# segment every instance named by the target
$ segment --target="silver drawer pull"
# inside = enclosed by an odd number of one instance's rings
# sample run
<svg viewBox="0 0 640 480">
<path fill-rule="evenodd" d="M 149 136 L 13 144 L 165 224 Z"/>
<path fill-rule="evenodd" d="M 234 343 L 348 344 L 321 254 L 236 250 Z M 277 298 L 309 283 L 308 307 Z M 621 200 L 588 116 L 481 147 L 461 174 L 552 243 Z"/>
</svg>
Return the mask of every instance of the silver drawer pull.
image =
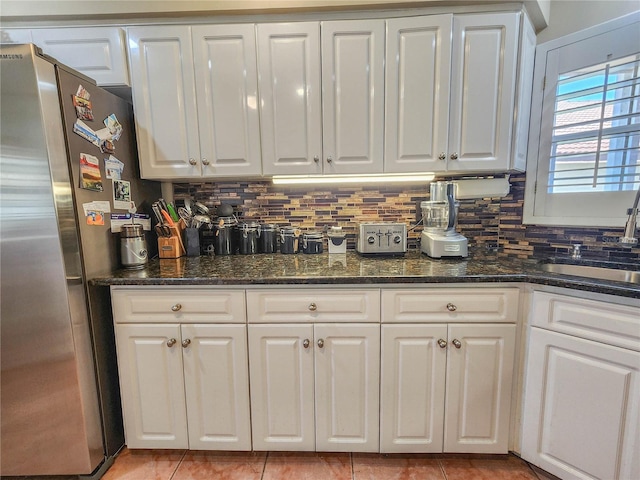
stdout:
<svg viewBox="0 0 640 480">
<path fill-rule="evenodd" d="M 309 348 L 310 344 L 310 340 L 308 339 L 304 339 L 302 343 L 302 344 L 305 349 Z"/>
<path fill-rule="evenodd" d="M 167 340 L 166 344 L 169 348 L 173 347 L 176 343 L 177 342 L 175 338 L 170 338 L 172 339 Z"/>
<path fill-rule="evenodd" d="M 322 349 L 324 346 L 324 341 L 323 339 L 319 339 L 317 343 L 318 347 Z"/>
<path fill-rule="evenodd" d="M 183 340 L 182 342 L 182 346 L 183 348 L 187 348 L 190 345 L 191 341 L 191 340 L 187 338 L 188 339 Z"/>
<path fill-rule="evenodd" d="M 177 312 L 181 310 L 182 306 L 181 304 L 177 303 L 171 307 L 171 309 L 173 312 Z"/>
<path fill-rule="evenodd" d="M 451 312 L 453 312 L 457 310 L 457 306 L 456 305 L 452 303 L 448 303 L 446 306 L 447 310 Z"/>
<path fill-rule="evenodd" d="M 317 305 L 315 303 L 311 303 L 308 307 L 309 310 L 312 311 L 316 311 L 317 309 Z"/>
<path fill-rule="evenodd" d="M 452 343 L 456 349 L 460 349 L 462 345 L 460 341 L 458 339 L 454 339 L 452 342 Z"/>
<path fill-rule="evenodd" d="M 437 343 L 440 348 L 446 348 L 447 344 L 447 342 L 443 339 L 439 339 L 438 338 Z"/>
</svg>

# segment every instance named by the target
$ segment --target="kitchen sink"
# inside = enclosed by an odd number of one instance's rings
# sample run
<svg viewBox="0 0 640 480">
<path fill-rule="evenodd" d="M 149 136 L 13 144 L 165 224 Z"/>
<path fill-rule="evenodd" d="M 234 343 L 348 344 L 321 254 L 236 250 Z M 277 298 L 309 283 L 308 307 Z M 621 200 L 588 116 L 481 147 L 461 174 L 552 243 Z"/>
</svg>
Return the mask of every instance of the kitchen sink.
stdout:
<svg viewBox="0 0 640 480">
<path fill-rule="evenodd" d="M 583 265 L 548 263 L 542 264 L 542 269 L 548 272 L 599 279 L 606 280 L 625 282 L 636 284 L 640 284 L 640 271 L 625 270 L 608 268 Z"/>
</svg>

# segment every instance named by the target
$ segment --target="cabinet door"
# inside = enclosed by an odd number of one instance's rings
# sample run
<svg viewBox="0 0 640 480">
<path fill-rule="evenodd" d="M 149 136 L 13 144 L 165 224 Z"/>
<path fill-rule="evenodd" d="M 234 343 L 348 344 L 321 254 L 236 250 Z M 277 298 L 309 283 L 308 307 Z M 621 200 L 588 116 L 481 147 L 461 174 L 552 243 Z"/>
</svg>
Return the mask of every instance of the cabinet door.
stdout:
<svg viewBox="0 0 640 480">
<path fill-rule="evenodd" d="M 640 478 L 640 454 L 638 447 L 640 436 L 640 353 L 536 328 L 531 328 L 526 375 L 522 455 L 527 460 L 562 479 L 607 479 L 616 480 Z"/>
<path fill-rule="evenodd" d="M 451 99 L 448 171 L 477 171 L 504 170 L 510 167 L 511 140 L 515 99 L 519 14 L 515 13 L 454 15 L 451 90 Z"/>
<path fill-rule="evenodd" d="M 190 28 L 185 26 L 149 26 L 129 28 L 128 32 L 133 96 L 141 174 L 142 178 L 161 179 L 200 177 L 201 173 L 196 101 Z"/>
<path fill-rule="evenodd" d="M 379 375 L 380 325 L 352 324 L 315 324 L 314 329 L 315 342 L 316 451 L 377 452 L 379 449 Z"/>
<path fill-rule="evenodd" d="M 382 325 L 381 373 L 381 439 L 380 452 L 385 453 L 427 453 L 442 452 L 443 444 L 443 435 L 447 325 Z M 444 343 L 444 348 L 439 345 L 439 341 Z"/>
<path fill-rule="evenodd" d="M 470 325 L 458 324 L 449 326 L 449 341 L 447 362 L 444 452 L 487 453 L 508 453 L 508 445 L 511 396 L 515 342 L 515 325 Z"/>
<path fill-rule="evenodd" d="M 119 27 L 101 27 L 73 28 L 66 27 L 62 28 L 32 29 L 33 42 L 41 48 L 48 55 L 94 79 L 98 85 L 106 86 L 123 85 L 129 86 L 129 79 L 125 43 L 125 31 Z"/>
<path fill-rule="evenodd" d="M 446 161 L 438 157 L 446 155 L 448 134 L 452 15 L 434 15 L 432 16 L 399 18 L 387 20 L 386 69 L 385 95 L 386 99 L 385 126 L 385 149 L 384 168 L 385 172 L 441 171 L 446 167 Z"/>
<path fill-rule="evenodd" d="M 301 22 L 282 24 L 257 24 L 258 66 L 259 76 L 261 133 L 263 166 L 264 175 L 281 174 L 316 174 L 322 172 L 322 124 L 320 78 L 320 30 L 318 22 Z"/>
<path fill-rule="evenodd" d="M 253 445 L 253 450 L 280 450 L 311 451 L 315 450 L 314 425 L 313 341 L 313 325 L 249 325 L 249 356 Z"/>
<path fill-rule="evenodd" d="M 195 70 L 196 92 L 198 103 L 198 125 L 199 129 L 202 170 L 204 176 L 236 176 L 261 174 L 260 130 L 258 106 L 255 28 L 253 24 L 247 25 L 219 25 L 193 26 L 192 30 Z"/>
<path fill-rule="evenodd" d="M 322 22 L 323 150 L 324 154 L 323 171 L 330 174 L 361 173 L 382 173 L 383 165 L 384 117 L 384 48 L 385 20 L 358 20 L 354 21 L 336 21 Z"/>
<path fill-rule="evenodd" d="M 251 440 L 247 342 L 245 325 L 182 325 L 181 329 L 189 439 L 189 448 L 204 450 L 251 450 Z"/>
<path fill-rule="evenodd" d="M 117 351 L 126 443 L 129 448 L 188 448 L 187 426 L 183 377 L 182 353 L 180 343 L 180 330 L 178 324 L 148 324 L 144 325 L 128 324 L 118 324 L 116 328 Z"/>
</svg>

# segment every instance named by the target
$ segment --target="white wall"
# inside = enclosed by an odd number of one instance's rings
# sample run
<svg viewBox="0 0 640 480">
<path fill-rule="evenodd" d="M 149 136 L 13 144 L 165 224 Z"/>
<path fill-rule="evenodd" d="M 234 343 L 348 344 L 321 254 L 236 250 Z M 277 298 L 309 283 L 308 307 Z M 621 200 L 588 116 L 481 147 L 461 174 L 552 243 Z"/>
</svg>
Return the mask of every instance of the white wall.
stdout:
<svg viewBox="0 0 640 480">
<path fill-rule="evenodd" d="M 549 26 L 537 34 L 537 40 L 538 44 L 590 27 L 621 16 L 640 10 L 640 2 L 636 0 L 551 0 Z"/>
</svg>

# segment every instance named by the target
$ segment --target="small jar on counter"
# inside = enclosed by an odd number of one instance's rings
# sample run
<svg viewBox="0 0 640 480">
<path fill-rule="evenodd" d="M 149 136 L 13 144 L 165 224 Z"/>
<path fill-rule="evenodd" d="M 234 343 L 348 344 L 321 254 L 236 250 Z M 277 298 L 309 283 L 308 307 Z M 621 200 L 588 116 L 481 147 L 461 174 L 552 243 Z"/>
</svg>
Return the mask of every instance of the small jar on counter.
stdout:
<svg viewBox="0 0 640 480">
<path fill-rule="evenodd" d="M 302 235 L 303 253 L 308 254 L 318 254 L 323 252 L 323 234 L 320 232 L 309 232 Z"/>
</svg>

